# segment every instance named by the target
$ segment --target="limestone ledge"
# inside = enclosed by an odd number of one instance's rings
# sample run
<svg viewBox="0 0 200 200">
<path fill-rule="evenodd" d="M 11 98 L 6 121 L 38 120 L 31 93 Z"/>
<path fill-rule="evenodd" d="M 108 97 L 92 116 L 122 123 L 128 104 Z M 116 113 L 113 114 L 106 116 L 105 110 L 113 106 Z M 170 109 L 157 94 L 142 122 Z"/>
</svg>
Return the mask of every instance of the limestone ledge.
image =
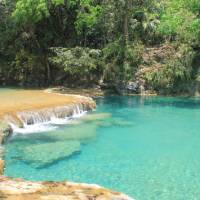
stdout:
<svg viewBox="0 0 200 200">
<path fill-rule="evenodd" d="M 59 108 L 69 106 L 74 107 L 72 106 L 82 105 L 82 107 L 87 109 L 88 108 L 92 109 L 96 107 L 96 105 L 92 98 L 78 95 L 63 94 L 59 93 L 52 92 L 45 90 L 18 90 L 16 91 L 11 91 L 1 96 L 1 101 L 5 103 L 1 104 L 0 105 L 0 119 L 4 119 L 5 121 L 9 121 L 15 124 L 17 123 L 17 124 L 21 125 L 20 123 L 20 119 L 19 119 L 17 114 L 27 112 L 25 113 L 37 112 L 42 110 L 45 111 L 53 111 L 54 108 Z"/>
<path fill-rule="evenodd" d="M 11 200 L 131 200 L 133 199 L 121 193 L 111 191 L 103 188 L 97 185 L 81 184 L 74 183 L 70 182 L 34 182 L 26 181 L 19 179 L 13 179 L 0 176 L 0 199 Z"/>
</svg>

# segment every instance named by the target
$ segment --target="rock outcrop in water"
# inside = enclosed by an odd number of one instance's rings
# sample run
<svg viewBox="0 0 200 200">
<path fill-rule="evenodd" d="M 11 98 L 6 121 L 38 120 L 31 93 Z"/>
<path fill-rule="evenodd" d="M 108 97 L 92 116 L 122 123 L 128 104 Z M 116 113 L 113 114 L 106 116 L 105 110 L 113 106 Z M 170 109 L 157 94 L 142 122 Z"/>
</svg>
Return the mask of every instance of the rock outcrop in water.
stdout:
<svg viewBox="0 0 200 200">
<path fill-rule="evenodd" d="M 3 121 L 1 122 L 0 120 L 0 175 L 2 175 L 4 171 L 4 166 L 5 166 L 3 158 L 3 149 L 2 145 L 6 140 L 12 132 L 12 131 L 11 127 L 5 122 Z"/>
<path fill-rule="evenodd" d="M 55 182 L 32 182 L 20 180 L 15 180 L 8 178 L 0 177 L 0 199 L 11 200 L 132 200 L 131 198 L 121 193 L 115 192 L 102 188 L 97 185 L 79 184 L 68 182 L 59 183 Z"/>
<path fill-rule="evenodd" d="M 11 128 L 8 124 L 8 123 L 4 121 L 0 121 L 0 145 L 2 145 L 5 141 L 8 136 L 12 133 L 12 129 Z"/>
</svg>

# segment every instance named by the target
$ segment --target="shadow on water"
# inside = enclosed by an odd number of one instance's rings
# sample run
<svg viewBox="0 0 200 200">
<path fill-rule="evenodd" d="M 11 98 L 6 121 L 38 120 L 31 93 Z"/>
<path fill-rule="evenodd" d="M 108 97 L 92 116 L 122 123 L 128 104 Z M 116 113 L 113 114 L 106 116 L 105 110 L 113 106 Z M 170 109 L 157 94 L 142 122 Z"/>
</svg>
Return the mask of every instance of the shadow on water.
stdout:
<svg viewBox="0 0 200 200">
<path fill-rule="evenodd" d="M 6 144 L 9 145 L 14 145 L 15 143 L 18 144 L 23 144 L 30 145 L 40 143 L 38 144 L 47 143 L 51 143 L 55 142 L 55 138 L 53 138 L 47 134 L 32 134 L 28 135 L 20 135 L 14 136 L 10 138 L 9 139 Z M 31 141 L 30 139 L 31 136 Z"/>
<path fill-rule="evenodd" d="M 39 163 L 39 164 L 36 162 L 26 161 L 22 159 L 21 162 L 26 163 L 24 164 L 30 165 L 34 168 L 39 170 L 46 169 L 47 169 L 53 166 L 53 165 L 57 165 L 60 162 L 65 160 L 66 161 L 70 159 L 72 159 L 80 155 L 81 154 L 81 150 L 77 151 L 68 156 L 63 157 L 55 160 L 49 163 L 44 163 L 46 164 Z"/>
</svg>

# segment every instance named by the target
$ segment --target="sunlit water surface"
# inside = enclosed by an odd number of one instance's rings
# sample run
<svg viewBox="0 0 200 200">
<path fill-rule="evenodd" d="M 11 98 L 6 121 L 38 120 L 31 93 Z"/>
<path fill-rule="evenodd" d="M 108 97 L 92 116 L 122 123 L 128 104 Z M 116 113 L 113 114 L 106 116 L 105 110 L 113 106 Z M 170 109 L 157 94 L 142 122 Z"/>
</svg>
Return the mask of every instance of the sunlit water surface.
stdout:
<svg viewBox="0 0 200 200">
<path fill-rule="evenodd" d="M 58 126 L 58 129 L 48 132 L 20 135 L 11 138 L 6 145 L 6 150 L 5 154 L 6 166 L 5 175 L 19 178 L 19 177 L 31 180 L 46 180 L 61 181 L 68 180 L 78 182 L 96 183 L 105 187 L 126 193 L 137 200 L 200 200 L 200 99 L 196 98 L 185 98 L 151 97 L 146 98 L 134 97 L 107 97 L 97 99 L 97 110 L 80 119 L 66 125 Z"/>
</svg>

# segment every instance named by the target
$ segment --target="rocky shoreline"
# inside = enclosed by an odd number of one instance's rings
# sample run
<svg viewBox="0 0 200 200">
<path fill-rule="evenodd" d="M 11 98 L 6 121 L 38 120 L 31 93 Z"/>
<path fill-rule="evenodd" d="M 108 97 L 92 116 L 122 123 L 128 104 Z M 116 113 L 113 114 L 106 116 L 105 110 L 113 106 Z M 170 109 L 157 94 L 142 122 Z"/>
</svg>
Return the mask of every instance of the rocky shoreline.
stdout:
<svg viewBox="0 0 200 200">
<path fill-rule="evenodd" d="M 4 151 L 2 146 L 6 140 L 12 133 L 12 129 L 9 124 L 4 121 L 0 121 L 0 175 L 3 175 L 4 171 L 5 164 L 4 162 L 3 155 L 3 151 Z"/>
<path fill-rule="evenodd" d="M 67 182 L 36 182 L 24 181 L 20 179 L 13 179 L 0 176 L 0 199 L 11 200 L 133 200 L 126 195 L 103 188 L 97 185 L 82 184 Z"/>
</svg>

